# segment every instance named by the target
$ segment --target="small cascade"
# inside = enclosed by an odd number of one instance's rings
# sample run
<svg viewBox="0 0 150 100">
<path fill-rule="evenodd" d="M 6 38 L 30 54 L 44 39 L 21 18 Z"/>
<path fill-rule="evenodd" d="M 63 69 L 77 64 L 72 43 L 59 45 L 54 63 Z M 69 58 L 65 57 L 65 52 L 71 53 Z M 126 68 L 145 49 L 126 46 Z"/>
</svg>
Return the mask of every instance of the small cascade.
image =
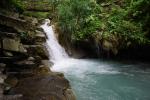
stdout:
<svg viewBox="0 0 150 100">
<path fill-rule="evenodd" d="M 52 25 L 50 26 L 49 27 L 50 21 L 49 19 L 45 19 L 45 23 L 41 26 L 47 35 L 48 37 L 47 41 L 49 53 L 50 53 L 51 61 L 55 63 L 57 61 L 64 60 L 62 59 L 68 58 L 68 54 L 66 53 L 64 48 L 59 44 L 57 39 L 53 30 Z"/>
<path fill-rule="evenodd" d="M 49 52 L 50 52 L 51 60 L 54 64 L 51 69 L 52 71 L 61 72 L 65 74 L 66 78 L 70 80 L 72 87 L 75 91 L 76 96 L 78 100 L 150 100 L 150 94 L 149 96 L 150 90 L 150 70 L 149 68 L 150 64 L 144 65 L 139 63 L 133 63 L 125 61 L 125 62 L 110 61 L 98 59 L 79 59 L 69 58 L 63 47 L 59 44 L 57 39 L 52 28 L 52 26 L 47 25 L 50 24 L 50 20 L 46 20 L 45 22 L 46 23 L 41 26 L 44 30 L 48 37 L 47 41 Z M 142 68 L 143 66 L 144 70 L 140 68 Z"/>
</svg>

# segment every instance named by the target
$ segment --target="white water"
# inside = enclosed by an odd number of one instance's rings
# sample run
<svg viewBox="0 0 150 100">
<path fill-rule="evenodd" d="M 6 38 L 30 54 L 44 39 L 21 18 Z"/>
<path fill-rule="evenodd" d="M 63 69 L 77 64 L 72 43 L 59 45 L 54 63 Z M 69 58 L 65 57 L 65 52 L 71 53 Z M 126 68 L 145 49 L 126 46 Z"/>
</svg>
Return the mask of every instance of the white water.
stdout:
<svg viewBox="0 0 150 100">
<path fill-rule="evenodd" d="M 49 27 L 50 21 L 49 19 L 46 19 L 45 22 L 46 23 L 41 26 L 47 35 L 48 37 L 47 42 L 48 48 L 50 55 L 51 58 L 50 58 L 53 63 L 54 61 L 54 63 L 63 59 L 68 58 L 68 56 L 63 47 L 62 48 L 58 42 L 53 30 L 52 25 L 50 26 Z"/>
<path fill-rule="evenodd" d="M 130 64 L 118 62 L 111 61 L 107 61 L 87 59 L 77 59 L 69 58 L 63 47 L 61 47 L 56 38 L 53 30 L 51 26 L 47 25 L 51 22 L 48 20 L 46 20 L 45 24 L 41 26 L 44 30 L 48 37 L 47 43 L 51 58 L 51 61 L 55 63 L 52 67 L 52 70 L 55 71 L 63 72 L 68 79 L 69 79 L 77 97 L 77 100 L 150 100 L 150 95 L 149 97 L 150 89 L 150 69 L 146 70 L 146 69 L 142 70 L 138 67 L 142 66 L 143 67 L 145 65 L 137 64 Z"/>
<path fill-rule="evenodd" d="M 77 59 L 69 58 L 68 54 L 65 51 L 63 47 L 59 44 L 54 32 L 53 29 L 52 25 L 50 26 L 49 27 L 50 21 L 49 19 L 46 19 L 44 24 L 41 26 L 47 35 L 48 37 L 47 41 L 49 53 L 50 53 L 51 60 L 54 64 L 51 69 L 54 71 L 58 71 L 66 73 L 67 72 L 69 71 L 67 70 L 73 69 L 71 70 L 76 69 L 76 74 L 82 73 L 83 74 L 88 71 L 89 71 L 89 68 L 86 66 L 93 64 L 97 64 L 92 61 L 93 60 Z M 117 73 L 119 72 L 111 70 L 111 67 L 107 66 L 106 66 L 102 64 L 103 65 L 101 65 L 99 70 L 95 70 L 98 74 L 98 72 L 104 74 L 102 73 L 107 73 L 112 74 Z M 83 66 L 81 67 L 78 66 Z"/>
</svg>

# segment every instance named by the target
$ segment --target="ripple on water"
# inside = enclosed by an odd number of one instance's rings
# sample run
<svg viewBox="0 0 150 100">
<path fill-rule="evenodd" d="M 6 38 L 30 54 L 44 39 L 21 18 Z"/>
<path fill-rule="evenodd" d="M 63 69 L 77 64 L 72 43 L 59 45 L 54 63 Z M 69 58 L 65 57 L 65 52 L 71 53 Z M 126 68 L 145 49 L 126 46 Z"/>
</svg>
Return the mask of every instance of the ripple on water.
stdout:
<svg viewBox="0 0 150 100">
<path fill-rule="evenodd" d="M 58 62 L 53 66 L 53 70 L 63 72 L 68 79 L 70 80 L 72 87 L 74 90 L 77 96 L 77 100 L 150 100 L 150 94 L 149 96 L 150 90 L 150 71 L 149 69 L 143 70 L 138 67 L 135 67 L 138 65 L 134 64 L 128 64 L 130 65 L 124 64 L 120 64 L 113 62 L 103 62 L 96 60 L 89 60 L 79 59 L 81 60 L 75 59 L 66 59 L 63 61 Z"/>
</svg>

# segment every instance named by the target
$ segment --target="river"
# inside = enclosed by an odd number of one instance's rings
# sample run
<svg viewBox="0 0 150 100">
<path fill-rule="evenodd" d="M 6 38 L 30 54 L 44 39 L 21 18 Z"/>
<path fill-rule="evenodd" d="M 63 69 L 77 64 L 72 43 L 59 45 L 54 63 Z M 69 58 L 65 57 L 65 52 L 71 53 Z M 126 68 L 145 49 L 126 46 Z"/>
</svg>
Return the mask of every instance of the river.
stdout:
<svg viewBox="0 0 150 100">
<path fill-rule="evenodd" d="M 53 66 L 53 70 L 56 71 L 63 72 L 67 78 L 68 79 L 69 79 L 77 97 L 77 100 L 150 100 L 150 69 L 142 69 L 143 67 L 147 67 L 150 65 L 149 64 L 125 62 L 119 62 L 115 61 L 87 59 L 66 59 L 63 61 L 59 62 Z"/>
<path fill-rule="evenodd" d="M 45 31 L 48 36 L 48 41 L 47 39 L 48 47 L 51 57 L 51 61 L 55 64 L 51 67 L 53 71 L 62 72 L 64 73 L 66 78 L 69 80 L 77 98 L 77 100 L 150 100 L 150 69 L 148 68 L 150 64 L 142 63 L 143 62 L 114 61 L 98 59 L 79 59 L 69 58 L 63 47 L 60 46 L 56 38 L 52 29 L 52 26 L 48 26 L 49 21 L 47 19 L 46 22 L 42 27 Z"/>
</svg>

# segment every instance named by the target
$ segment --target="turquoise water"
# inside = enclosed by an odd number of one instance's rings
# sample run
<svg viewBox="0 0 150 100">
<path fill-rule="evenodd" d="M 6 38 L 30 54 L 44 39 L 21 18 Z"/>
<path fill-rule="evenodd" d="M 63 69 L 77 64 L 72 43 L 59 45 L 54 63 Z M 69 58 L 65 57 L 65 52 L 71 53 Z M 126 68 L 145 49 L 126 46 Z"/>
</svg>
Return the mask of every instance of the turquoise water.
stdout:
<svg viewBox="0 0 150 100">
<path fill-rule="evenodd" d="M 134 63 L 110 61 L 99 60 L 81 59 L 80 60 L 74 59 L 67 59 L 60 62 L 53 66 L 53 70 L 62 72 L 65 74 L 66 78 L 70 80 L 71 85 L 76 95 L 77 99 L 78 100 L 150 100 L 150 69 L 149 69 L 145 67 L 149 67 L 149 64 L 139 63 Z"/>
</svg>

